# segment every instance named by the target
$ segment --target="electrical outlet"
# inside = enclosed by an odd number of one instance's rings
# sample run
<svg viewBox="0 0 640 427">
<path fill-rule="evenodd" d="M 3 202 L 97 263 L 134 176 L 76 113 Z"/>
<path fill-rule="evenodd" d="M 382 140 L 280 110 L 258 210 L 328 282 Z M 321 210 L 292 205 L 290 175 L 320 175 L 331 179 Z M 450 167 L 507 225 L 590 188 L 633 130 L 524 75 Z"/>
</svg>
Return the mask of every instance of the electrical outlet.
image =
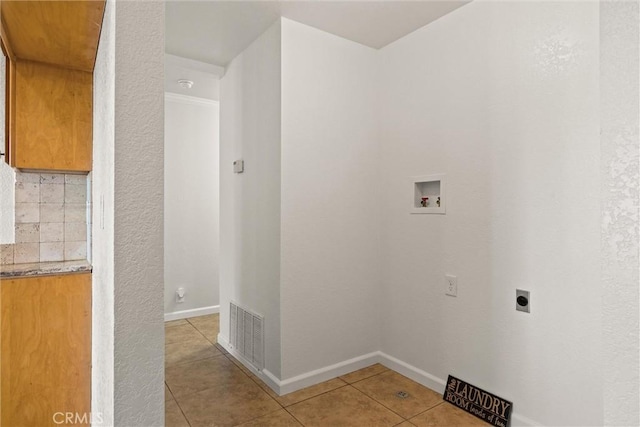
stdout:
<svg viewBox="0 0 640 427">
<path fill-rule="evenodd" d="M 530 313 L 530 292 L 525 290 L 516 289 L 516 310 L 523 312 Z"/>
<path fill-rule="evenodd" d="M 457 276 L 451 275 L 445 275 L 445 294 L 450 296 L 457 297 Z"/>
<path fill-rule="evenodd" d="M 184 288 L 182 287 L 181 287 L 177 289 L 176 294 L 176 302 L 178 303 L 182 303 L 185 301 L 185 297 L 186 293 Z"/>
</svg>

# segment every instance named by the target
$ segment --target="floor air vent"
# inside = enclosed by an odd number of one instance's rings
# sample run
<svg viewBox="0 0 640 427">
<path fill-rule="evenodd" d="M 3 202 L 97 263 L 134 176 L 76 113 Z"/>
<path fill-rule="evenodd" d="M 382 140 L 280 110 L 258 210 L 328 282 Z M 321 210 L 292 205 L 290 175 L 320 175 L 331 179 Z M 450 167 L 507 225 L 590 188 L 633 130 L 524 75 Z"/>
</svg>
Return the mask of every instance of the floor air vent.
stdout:
<svg viewBox="0 0 640 427">
<path fill-rule="evenodd" d="M 248 311 L 240 307 L 233 303 L 230 303 L 230 346 L 237 351 L 258 370 L 264 369 L 264 321 L 263 317 Z"/>
</svg>

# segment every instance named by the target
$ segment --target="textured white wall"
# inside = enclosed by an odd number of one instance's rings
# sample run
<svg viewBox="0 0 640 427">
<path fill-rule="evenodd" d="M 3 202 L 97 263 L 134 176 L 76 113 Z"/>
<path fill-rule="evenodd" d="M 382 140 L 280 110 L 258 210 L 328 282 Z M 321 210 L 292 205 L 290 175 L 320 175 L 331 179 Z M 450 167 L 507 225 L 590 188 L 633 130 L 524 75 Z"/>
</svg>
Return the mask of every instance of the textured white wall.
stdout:
<svg viewBox="0 0 640 427">
<path fill-rule="evenodd" d="M 0 156 L 0 244 L 8 244 L 15 243 L 15 172 L 6 162 L 4 156 Z M 6 81 L 5 56 L 0 54 L 0 96 L 4 99 Z M 0 143 L 2 146 L 1 151 L 4 152 L 5 130 L 5 103 L 0 101 Z"/>
<path fill-rule="evenodd" d="M 115 425 L 163 425 L 164 392 L 163 251 L 163 217 L 164 79 L 164 2 L 116 2 L 115 109 L 114 234 L 115 333 L 114 346 L 115 355 L 114 376 L 115 387 Z"/>
<path fill-rule="evenodd" d="M 491 2 L 475 1 L 381 50 L 380 132 L 383 146 L 380 182 L 382 187 L 384 281 L 382 351 L 444 380 L 450 373 L 514 401 L 516 423 L 533 419 L 537 425 L 603 425 L 600 254 L 600 160 L 598 79 L 599 75 L 598 2 Z M 409 176 L 445 172 L 447 181 L 447 215 L 409 215 Z M 515 288 L 531 290 L 531 315 L 515 311 Z M 444 295 L 443 277 L 446 273 L 458 275 L 458 298 Z"/>
<path fill-rule="evenodd" d="M 229 327 L 229 302 L 232 301 L 263 316 L 265 320 L 265 368 L 276 377 L 280 376 L 281 367 L 280 344 L 280 155 L 281 97 L 280 93 L 281 71 L 280 21 L 278 21 L 229 64 L 221 83 L 220 142 L 220 246 L 220 335 L 228 341 Z M 246 172 L 234 175 L 232 162 L 244 158 Z"/>
<path fill-rule="evenodd" d="M 379 319 L 381 315 L 378 305 L 380 265 L 379 250 L 380 228 L 378 154 L 375 115 L 376 103 L 373 71 L 377 66 L 375 50 L 287 19 L 282 19 L 282 265 L 281 278 L 283 380 L 378 350 Z"/>
<path fill-rule="evenodd" d="M 92 411 L 103 413 L 104 425 L 150 426 L 163 424 L 164 378 L 163 277 L 163 116 L 164 3 L 158 2 L 108 2 L 94 82 L 96 99 L 93 186 L 93 232 L 94 293 L 93 302 L 93 382 Z"/>
<path fill-rule="evenodd" d="M 166 313 L 215 306 L 219 306 L 219 271 L 218 267 L 219 247 L 219 113 L 218 102 L 166 93 L 165 98 L 165 175 L 164 179 L 165 191 L 164 199 L 165 231 L 164 277 L 165 283 L 164 309 Z M 180 287 L 185 287 L 185 303 L 176 303 L 175 292 Z"/>
<path fill-rule="evenodd" d="M 91 413 L 101 414 L 105 426 L 114 426 L 114 226 L 114 167 L 115 73 L 115 1 L 107 0 L 94 72 L 93 146 L 92 195 L 92 274 L 92 406 Z"/>
<path fill-rule="evenodd" d="M 639 365 L 640 333 L 638 325 L 639 319 L 639 219 L 638 212 L 640 205 L 639 197 L 640 111 L 640 9 L 638 1 L 602 1 L 600 5 L 600 84 L 601 106 L 600 110 L 602 162 L 601 166 L 602 182 L 602 264 L 603 294 L 602 307 L 604 378 L 604 425 L 640 426 Z"/>
</svg>

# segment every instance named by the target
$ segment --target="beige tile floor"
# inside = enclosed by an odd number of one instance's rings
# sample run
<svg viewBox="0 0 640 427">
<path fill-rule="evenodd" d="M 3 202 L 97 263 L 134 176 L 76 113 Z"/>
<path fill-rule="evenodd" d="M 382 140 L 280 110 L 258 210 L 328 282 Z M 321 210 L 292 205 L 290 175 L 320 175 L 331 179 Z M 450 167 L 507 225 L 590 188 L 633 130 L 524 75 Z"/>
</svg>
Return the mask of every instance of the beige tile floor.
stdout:
<svg viewBox="0 0 640 427">
<path fill-rule="evenodd" d="M 167 427 L 236 426 L 270 427 L 305 426 L 309 427 L 372 426 L 482 426 L 483 422 L 443 401 L 441 395 L 379 364 L 374 365 L 335 379 L 282 396 L 276 394 L 215 342 L 220 325 L 217 314 L 166 323 L 165 364 L 165 421 Z M 408 392 L 410 396 L 402 400 L 394 395 L 399 389 Z"/>
</svg>

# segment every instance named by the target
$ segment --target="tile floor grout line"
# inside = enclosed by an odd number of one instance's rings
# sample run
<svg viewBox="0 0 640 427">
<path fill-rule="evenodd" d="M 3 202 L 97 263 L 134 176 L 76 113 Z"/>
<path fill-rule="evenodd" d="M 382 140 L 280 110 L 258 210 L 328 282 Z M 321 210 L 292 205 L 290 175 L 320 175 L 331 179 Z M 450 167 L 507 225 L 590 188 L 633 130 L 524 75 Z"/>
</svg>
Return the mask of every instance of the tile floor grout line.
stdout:
<svg viewBox="0 0 640 427">
<path fill-rule="evenodd" d="M 207 338 L 201 330 L 187 319 L 182 319 L 189 325 L 199 333 L 219 354 L 217 354 L 199 359 L 193 361 L 198 361 L 207 359 L 213 357 L 217 357 L 220 355 L 224 355 L 224 353 L 217 348 L 215 344 L 218 342 L 214 343 L 208 338 Z M 168 366 L 175 366 L 182 364 L 191 362 L 192 361 L 186 362 L 173 363 Z M 167 345 L 182 344 L 179 340 L 178 342 L 167 344 L 165 343 L 165 347 Z M 177 325 L 169 326 L 169 328 L 173 327 L 184 326 L 181 324 Z M 165 370 L 166 368 L 167 366 L 165 366 Z M 166 330 L 166 325 L 165 328 Z"/>
<path fill-rule="evenodd" d="M 255 384 L 263 391 L 280 406 L 281 409 L 284 409 L 284 406 L 266 390 L 260 382 L 256 381 L 256 379 L 249 375 L 245 372 L 245 373 L 254 384 Z M 258 380 L 260 379 L 256 377 Z M 267 387 L 269 386 L 264 385 Z"/>
<path fill-rule="evenodd" d="M 411 420 L 410 419 L 422 414 L 433 409 L 442 404 L 446 402 L 441 401 L 440 402 L 408 418 L 406 418 L 391 408 L 387 407 L 383 402 L 378 401 L 375 397 L 368 394 L 364 391 L 354 387 L 357 390 L 361 392 L 386 408 L 395 413 L 407 421 Z M 396 372 L 389 368 L 389 371 L 380 373 L 381 374 L 389 372 Z M 357 382 L 349 385 L 356 384 Z"/>
<path fill-rule="evenodd" d="M 443 401 L 441 402 L 436 404 L 421 412 L 420 413 L 413 416 L 411 418 L 417 417 L 417 416 L 432 410 L 446 402 Z"/>
<path fill-rule="evenodd" d="M 175 397 L 172 391 L 171 390 L 171 389 L 166 381 L 166 380 L 164 381 L 165 385 L 169 391 L 173 399 L 177 401 L 175 398 Z"/>
<path fill-rule="evenodd" d="M 191 427 L 191 424 L 183 410 L 177 400 L 166 381 L 164 381 L 166 387 L 169 391 L 171 395 L 173 401 L 175 402 L 178 407 L 184 418 L 187 422 L 189 426 L 190 427 Z M 165 400 L 165 408 L 166 406 L 166 398 Z"/>
<path fill-rule="evenodd" d="M 209 355 L 211 356 L 204 357 L 201 359 L 190 360 L 186 361 L 178 362 L 173 362 L 168 365 L 165 366 L 165 369 L 183 365 L 196 362 L 201 362 L 201 361 L 210 359 L 220 357 L 220 355 Z"/>
<path fill-rule="evenodd" d="M 419 413 L 413 416 L 409 419 L 407 419 L 408 421 L 412 418 L 414 418 L 433 410 L 447 402 L 443 401 L 441 401 L 441 402 Z"/>
<path fill-rule="evenodd" d="M 209 340 L 199 329 L 189 322 L 186 323 L 190 326 L 199 334 L 208 342 L 210 342 Z M 165 340 L 165 345 L 170 345 L 180 343 L 181 341 L 174 342 L 167 344 Z M 181 326 L 183 325 L 176 325 L 174 327 Z M 165 331 L 165 338 L 166 336 L 166 329 Z M 173 328 L 173 327 L 169 327 L 169 328 Z"/>
<path fill-rule="evenodd" d="M 258 379 L 257 375 L 255 380 L 253 377 L 256 374 L 250 373 L 253 375 L 249 375 L 249 373 L 245 371 L 241 368 L 236 365 L 229 359 L 234 356 L 232 356 L 229 352 L 227 359 L 228 359 L 239 369 L 256 385 L 266 394 L 280 406 L 280 409 L 285 409 L 283 405 L 276 399 L 266 390 L 264 388 L 260 383 L 256 381 L 257 378 L 259 381 L 259 377 Z M 241 363 L 240 361 L 237 362 Z M 224 355 L 227 356 L 227 354 Z"/>
<path fill-rule="evenodd" d="M 270 398 L 277 403 L 280 408 L 280 409 L 284 409 L 284 406 L 266 390 L 262 387 L 260 383 L 259 383 L 252 377 L 245 372 L 245 373 L 249 378 L 255 384 Z"/>
<path fill-rule="evenodd" d="M 405 421 L 409 421 L 409 419 L 392 409 L 387 406 L 382 402 L 378 401 L 377 399 L 363 391 L 357 388 L 352 386 L 353 388 L 369 398 L 395 414 L 399 416 Z M 413 416 L 417 416 L 417 413 L 416 415 Z"/>
<path fill-rule="evenodd" d="M 184 319 L 178 319 L 170 321 L 165 321 L 164 324 L 165 328 L 176 327 L 174 326 L 178 326 L 182 325 L 180 323 L 171 325 L 168 323 L 172 323 L 178 321 L 183 320 L 187 323 L 190 323 L 186 318 Z"/>
<path fill-rule="evenodd" d="M 244 373 L 251 379 L 253 380 L 249 374 L 250 373 L 253 374 L 249 369 L 249 373 L 244 369 L 248 369 L 241 362 L 232 355 L 229 352 L 228 354 L 224 354 L 224 355 L 230 362 Z M 241 365 L 235 364 L 234 360 L 238 362 Z"/>
<path fill-rule="evenodd" d="M 286 408 L 282 408 L 294 418 L 301 426 L 305 427 L 305 426 L 300 419 L 299 419 L 290 411 L 289 411 L 288 407 L 284 407 Z M 292 406 L 294 405 L 289 405 Z"/>
<path fill-rule="evenodd" d="M 215 386 L 210 387 L 200 390 L 194 391 L 187 393 L 184 394 L 180 396 L 182 398 L 206 391 L 214 389 L 220 387 L 219 385 L 215 385 Z M 196 363 L 201 362 L 204 360 L 209 360 L 207 359 L 204 359 L 192 362 L 187 362 L 184 364 L 189 363 Z M 234 368 L 239 370 L 244 373 L 241 369 L 234 365 L 232 365 L 232 369 Z M 172 391 L 172 395 L 176 401 L 177 403 L 177 399 L 176 396 L 175 396 Z"/>
<path fill-rule="evenodd" d="M 183 415 L 184 419 L 186 420 L 189 427 L 191 427 L 191 423 L 183 409 L 182 409 L 176 398 L 174 396 L 174 402 L 175 400 L 176 404 Z"/>
<path fill-rule="evenodd" d="M 375 377 L 386 373 L 390 371 L 391 370 L 387 368 L 387 371 L 380 372 L 372 375 L 350 383 L 346 382 L 351 385 L 352 385 Z M 343 380 L 343 381 L 347 382 L 344 380 Z M 355 370 L 354 372 L 356 372 Z M 338 378 L 340 378 L 339 376 Z"/>
<path fill-rule="evenodd" d="M 285 409 L 283 405 L 276 399 L 267 392 L 249 373 L 244 370 L 231 361 L 230 358 L 233 357 L 230 353 L 222 354 L 227 357 L 230 361 L 236 367 L 257 386 L 259 387 L 261 391 L 267 395 L 270 398 L 277 404 L 278 404 L 279 408 L 275 410 L 243 422 L 235 426 L 239 426 L 243 424 L 263 417 L 272 414 L 281 410 Z"/>
<path fill-rule="evenodd" d="M 246 420 L 239 424 L 233 424 L 233 426 L 231 427 L 237 427 L 252 421 L 254 421 L 266 416 L 271 415 L 279 411 L 284 409 L 285 408 L 281 408 L 274 410 L 256 417 Z"/>
<path fill-rule="evenodd" d="M 318 394 L 301 400 L 290 404 L 286 406 L 282 405 L 285 409 L 287 408 L 298 404 L 323 395 L 340 389 L 350 385 L 350 384 L 345 383 L 345 384 L 335 388 Z M 300 389 L 303 390 L 305 389 Z"/>
<path fill-rule="evenodd" d="M 216 342 L 217 343 L 213 344 L 220 352 L 221 353 L 224 355 L 231 354 L 218 343 Z"/>
<path fill-rule="evenodd" d="M 179 326 L 183 326 L 184 324 L 180 324 L 176 325 L 165 325 L 165 329 L 170 328 L 174 328 Z M 186 322 L 185 324 L 188 324 L 190 323 Z"/>
<path fill-rule="evenodd" d="M 212 342 L 203 334 L 205 333 L 201 332 L 199 328 L 192 323 L 187 319 L 187 322 L 204 338 L 209 342 Z"/>
<path fill-rule="evenodd" d="M 262 414 L 259 416 L 249 419 L 243 421 L 242 423 L 232 425 L 235 427 L 258 419 L 267 416 L 284 409 L 280 404 L 280 407 L 272 411 Z M 188 418 L 186 414 L 183 410 L 175 397 L 173 399 L 179 408 L 190 427 L 192 427 L 192 425 Z M 183 395 L 182 397 L 186 397 L 191 396 L 198 393 L 214 389 L 215 387 L 210 388 L 191 393 Z M 271 396 L 268 397 L 275 401 Z M 269 394 L 263 391 L 267 395 Z M 277 405 L 279 403 L 276 401 Z"/>
<path fill-rule="evenodd" d="M 254 379 L 253 377 L 249 376 L 250 379 L 262 390 L 272 399 L 279 405 L 281 409 L 285 409 L 285 406 L 276 398 L 272 396 L 269 392 L 270 391 L 274 392 L 270 388 L 268 391 L 265 387 L 269 388 L 268 387 L 265 383 L 264 388 L 263 385 L 259 382 L 255 380 L 258 379 L 259 381 L 259 378 Z"/>
</svg>

